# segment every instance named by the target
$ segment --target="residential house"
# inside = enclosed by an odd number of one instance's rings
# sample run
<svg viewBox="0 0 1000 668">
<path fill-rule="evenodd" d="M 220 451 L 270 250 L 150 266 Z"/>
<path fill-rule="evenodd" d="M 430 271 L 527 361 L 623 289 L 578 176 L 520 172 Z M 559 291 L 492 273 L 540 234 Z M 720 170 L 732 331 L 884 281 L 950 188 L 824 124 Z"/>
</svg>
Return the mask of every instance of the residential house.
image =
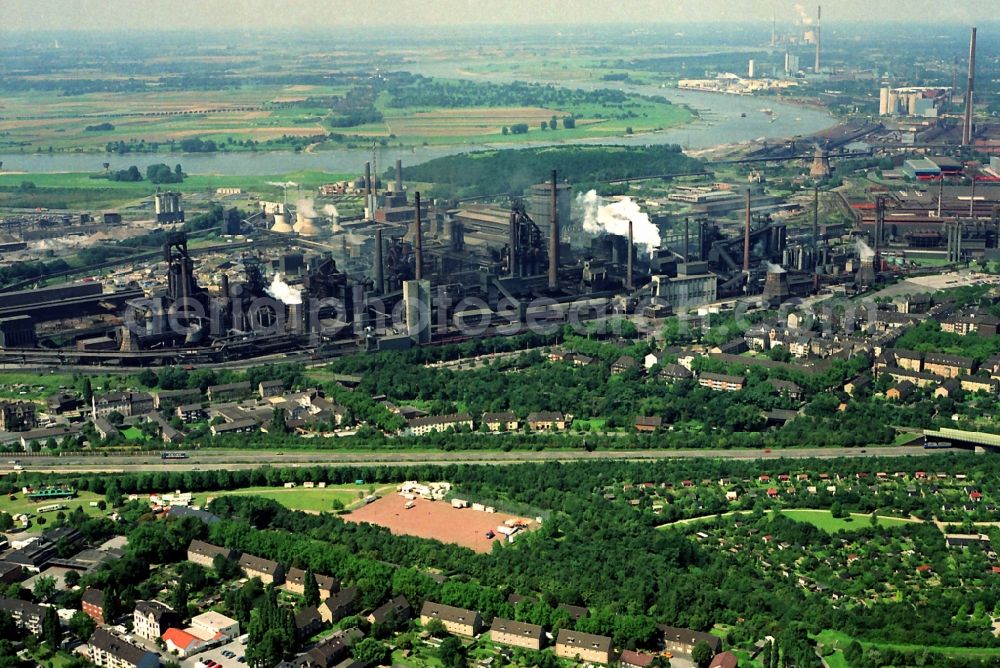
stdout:
<svg viewBox="0 0 1000 668">
<path fill-rule="evenodd" d="M 571 660 L 577 660 L 606 665 L 612 663 L 612 642 L 610 637 L 585 633 L 564 628 L 558 632 L 555 647 L 555 653 L 558 657 Z"/>
<path fill-rule="evenodd" d="M 490 432 L 503 432 L 516 431 L 519 427 L 519 421 L 515 413 L 511 412 L 487 412 L 482 415 L 481 422 Z"/>
<path fill-rule="evenodd" d="M 349 657 L 350 647 L 363 637 L 363 633 L 357 628 L 337 632 L 318 643 L 306 653 L 306 665 L 310 668 L 333 668 Z"/>
<path fill-rule="evenodd" d="M 996 336 L 1000 327 L 1000 319 L 988 313 L 976 312 L 966 312 L 952 315 L 941 321 L 941 331 L 953 333 L 964 336 L 971 334 L 978 334 L 984 336 Z"/>
<path fill-rule="evenodd" d="M 136 602 L 133 614 L 133 631 L 135 635 L 153 642 L 162 637 L 165 631 L 169 628 L 180 623 L 180 617 L 169 607 L 158 601 L 147 601 L 141 600 Z"/>
<path fill-rule="evenodd" d="M 975 361 L 971 358 L 962 356 L 939 353 L 927 353 L 924 357 L 923 371 L 948 378 L 954 378 L 960 376 L 972 374 L 976 366 Z"/>
<path fill-rule="evenodd" d="M 621 652 L 619 659 L 621 668 L 649 668 L 655 658 L 654 655 L 629 650 L 625 650 Z"/>
<path fill-rule="evenodd" d="M 325 623 L 335 623 L 347 616 L 353 614 L 357 611 L 359 603 L 359 593 L 357 587 L 352 586 L 341 590 L 326 600 L 320 607 L 320 613 Z"/>
<path fill-rule="evenodd" d="M 187 560 L 208 568 L 212 568 L 215 557 L 220 555 L 227 560 L 236 560 L 236 553 L 232 549 L 220 547 L 194 538 L 190 544 L 187 551 Z"/>
<path fill-rule="evenodd" d="M 658 377 L 671 381 L 684 380 L 694 377 L 691 371 L 682 365 L 675 363 L 667 363 L 661 367 Z"/>
<path fill-rule="evenodd" d="M 739 661 L 737 656 L 730 652 L 720 652 L 714 656 L 708 667 L 711 668 L 738 668 Z"/>
<path fill-rule="evenodd" d="M 301 639 L 308 639 L 320 631 L 323 627 L 323 620 L 318 608 L 314 606 L 306 606 L 294 615 L 297 636 Z"/>
<path fill-rule="evenodd" d="M 96 417 L 105 417 L 112 413 L 116 412 L 126 417 L 146 414 L 154 410 L 154 399 L 149 393 L 141 392 L 113 392 L 99 395 L 95 394 L 92 398 L 92 415 Z"/>
<path fill-rule="evenodd" d="M 478 635 L 482 627 L 482 618 L 478 612 L 428 601 L 425 602 L 421 610 L 420 622 L 424 627 L 433 619 L 441 621 L 448 632 L 453 634 L 472 637 Z"/>
<path fill-rule="evenodd" d="M 962 384 L 960 380 L 956 378 L 950 378 L 947 380 L 934 390 L 933 395 L 935 398 L 948 397 L 954 398 L 958 392 L 962 389 Z"/>
<path fill-rule="evenodd" d="M 887 398 L 894 401 L 904 401 L 912 395 L 914 391 L 914 384 L 908 381 L 903 381 L 898 383 L 887 390 L 886 395 Z"/>
<path fill-rule="evenodd" d="M 285 389 L 285 382 L 281 380 L 272 380 L 268 381 L 261 381 L 258 385 L 258 393 L 261 399 L 281 395 Z"/>
<path fill-rule="evenodd" d="M 198 421 L 206 420 L 209 417 L 207 411 L 202 403 L 190 403 L 177 406 L 174 410 L 174 414 L 184 423 L 187 424 Z"/>
<path fill-rule="evenodd" d="M 169 412 L 179 406 L 201 402 L 202 394 L 199 388 L 192 388 L 190 389 L 168 390 L 160 390 L 154 394 L 155 409 Z"/>
<path fill-rule="evenodd" d="M 100 438 L 103 440 L 108 441 L 119 438 L 122 435 L 118 428 L 113 425 L 106 417 L 100 416 L 94 416 L 92 420 L 95 430 Z"/>
<path fill-rule="evenodd" d="M 662 426 L 662 417 L 658 416 L 653 416 L 647 417 L 641 416 L 637 416 L 634 421 L 634 427 L 637 432 L 654 432 L 659 430 Z"/>
<path fill-rule="evenodd" d="M 731 392 L 744 390 L 746 380 L 744 376 L 739 376 L 706 372 L 702 372 L 698 379 L 701 386 L 717 391 L 726 391 Z"/>
<path fill-rule="evenodd" d="M 419 436 L 434 432 L 441 432 L 462 427 L 472 430 L 473 424 L 471 416 L 465 412 L 457 414 L 420 417 L 408 420 L 404 433 L 409 436 Z"/>
<path fill-rule="evenodd" d="M 208 387 L 207 392 L 208 399 L 212 402 L 229 401 L 245 397 L 251 393 L 251 386 L 248 381 L 239 382 L 215 385 Z"/>
<path fill-rule="evenodd" d="M 106 624 L 104 616 L 104 594 L 100 590 L 89 587 L 85 589 L 81 598 L 81 609 L 86 614 L 99 626 Z"/>
<path fill-rule="evenodd" d="M 0 611 L 9 613 L 18 627 L 35 635 L 42 635 L 42 623 L 46 612 L 45 607 L 26 601 L 4 597 L 0 597 Z"/>
<path fill-rule="evenodd" d="M 714 654 L 720 653 L 722 646 L 721 638 L 708 633 L 700 632 L 689 629 L 659 625 L 659 629 L 662 633 L 664 648 L 669 651 L 690 654 L 696 644 L 703 641 L 707 643 Z"/>
<path fill-rule="evenodd" d="M 996 379 L 981 375 L 975 375 L 960 378 L 960 385 L 962 390 L 973 393 L 980 392 L 984 392 L 995 395 L 1000 387 L 1000 382 Z"/>
<path fill-rule="evenodd" d="M 293 567 L 287 570 L 282 588 L 290 592 L 300 595 L 304 595 L 307 572 L 298 568 Z M 327 575 L 319 574 L 314 574 L 320 593 L 320 599 L 324 600 L 335 594 L 340 589 L 340 584 L 338 580 Z"/>
<path fill-rule="evenodd" d="M 59 392 L 50 396 L 46 400 L 47 411 L 49 414 L 60 415 L 72 412 L 78 411 L 84 404 L 83 400 L 72 394 L 65 392 Z"/>
<path fill-rule="evenodd" d="M 91 636 L 88 642 L 88 650 L 90 661 L 100 668 L 158 668 L 160 661 L 157 654 L 133 644 L 115 635 L 109 630 L 105 628 L 97 628 Z"/>
<path fill-rule="evenodd" d="M 0 431 L 15 432 L 29 431 L 37 427 L 36 405 L 29 401 L 1 401 L 0 406 Z"/>
<path fill-rule="evenodd" d="M 409 621 L 412 617 L 412 610 L 410 604 L 404 596 L 396 596 L 395 598 L 375 609 L 367 618 L 371 625 L 382 624 L 391 618 L 397 623 Z"/>
<path fill-rule="evenodd" d="M 284 582 L 285 571 L 283 566 L 277 562 L 252 555 L 244 553 L 239 560 L 239 564 L 249 578 L 258 577 L 264 585 L 272 584 L 279 585 Z"/>
<path fill-rule="evenodd" d="M 544 411 L 528 413 L 527 422 L 531 429 L 535 431 L 546 430 L 562 431 L 566 429 L 568 424 L 568 417 L 558 412 Z"/>
<path fill-rule="evenodd" d="M 628 371 L 639 368 L 639 363 L 635 358 L 627 355 L 623 355 L 613 362 L 610 367 L 611 373 L 616 375 L 628 372 Z"/>
<path fill-rule="evenodd" d="M 534 651 L 538 651 L 542 649 L 545 637 L 544 629 L 540 626 L 506 619 L 499 617 L 495 617 L 490 629 L 490 637 L 493 644 L 505 645 L 519 647 Z"/>
<path fill-rule="evenodd" d="M 777 394 L 784 394 L 793 400 L 797 400 L 801 399 L 802 393 L 802 388 L 793 382 L 783 380 L 771 379 L 767 381 Z"/>
</svg>

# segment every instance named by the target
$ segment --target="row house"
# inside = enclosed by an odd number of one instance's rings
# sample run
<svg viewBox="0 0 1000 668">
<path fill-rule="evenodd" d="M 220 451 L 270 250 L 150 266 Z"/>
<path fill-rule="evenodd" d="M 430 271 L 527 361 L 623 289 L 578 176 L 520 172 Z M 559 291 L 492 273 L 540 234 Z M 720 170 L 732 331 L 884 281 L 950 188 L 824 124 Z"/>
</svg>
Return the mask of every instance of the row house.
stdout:
<svg viewBox="0 0 1000 668">
<path fill-rule="evenodd" d="M 435 432 L 441 432 L 462 427 L 472 429 L 473 425 L 471 416 L 465 412 L 457 414 L 421 417 L 408 420 L 404 433 L 408 436 L 419 436 Z"/>
<path fill-rule="evenodd" d="M 479 634 L 483 623 L 481 616 L 478 612 L 428 601 L 422 605 L 420 620 L 424 627 L 432 620 L 440 621 L 448 632 L 452 634 L 473 637 Z"/>
<path fill-rule="evenodd" d="M 559 631 L 556 641 L 555 650 L 556 656 L 566 659 L 607 665 L 612 662 L 612 642 L 610 637 L 580 632 L 564 628 Z"/>
<path fill-rule="evenodd" d="M 307 576 L 307 572 L 298 568 L 293 567 L 287 570 L 284 583 L 282 586 L 286 591 L 300 595 L 305 595 L 305 583 Z M 327 575 L 318 574 L 314 574 L 318 587 L 320 595 L 320 599 L 324 600 L 332 596 L 340 589 L 340 582 L 334 578 Z"/>
<path fill-rule="evenodd" d="M 490 629 L 491 641 L 496 644 L 518 647 L 535 651 L 541 650 L 544 644 L 545 634 L 544 630 L 541 626 L 502 618 L 495 617 Z"/>
<path fill-rule="evenodd" d="M 489 412 L 482 414 L 481 423 L 485 425 L 488 430 L 492 432 L 503 432 L 516 431 L 520 425 L 519 421 L 515 413 L 509 412 Z"/>
<path fill-rule="evenodd" d="M 106 628 L 97 628 L 88 641 L 88 651 L 91 662 L 100 668 L 157 668 L 161 665 L 157 654 L 133 644 L 115 635 Z"/>
<path fill-rule="evenodd" d="M 96 417 L 104 417 L 116 412 L 125 417 L 148 414 L 154 410 L 154 399 L 149 393 L 141 392 L 113 392 L 99 395 L 92 396 L 92 414 Z"/>
<path fill-rule="evenodd" d="M 548 430 L 553 431 L 562 431 L 568 427 L 569 417 L 559 412 L 545 411 L 531 412 L 527 417 L 527 422 L 531 429 L 535 431 Z"/>
<path fill-rule="evenodd" d="M 283 566 L 275 561 L 262 558 L 247 554 L 243 554 L 239 560 L 239 565 L 249 578 L 258 577 L 264 585 L 274 584 L 279 585 L 283 583 L 285 578 L 285 571 Z"/>
<path fill-rule="evenodd" d="M 723 391 L 732 392 L 744 390 L 746 380 L 744 376 L 731 375 L 708 372 L 704 372 L 699 375 L 698 381 L 700 385 L 714 391 Z"/>
</svg>

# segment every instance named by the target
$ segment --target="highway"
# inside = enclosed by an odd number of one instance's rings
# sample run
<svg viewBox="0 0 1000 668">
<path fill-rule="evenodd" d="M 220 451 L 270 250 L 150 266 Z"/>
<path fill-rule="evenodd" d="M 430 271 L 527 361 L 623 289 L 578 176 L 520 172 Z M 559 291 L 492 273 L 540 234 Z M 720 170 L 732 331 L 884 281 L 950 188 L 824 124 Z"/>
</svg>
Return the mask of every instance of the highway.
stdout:
<svg viewBox="0 0 1000 668">
<path fill-rule="evenodd" d="M 164 461 L 156 454 L 137 456 L 114 455 L 110 456 L 45 456 L 23 457 L 18 460 L 25 471 L 71 473 L 108 473 L 154 471 L 182 471 L 251 469 L 266 465 L 280 467 L 335 466 L 389 466 L 469 464 L 474 465 L 505 465 L 556 461 L 560 462 L 622 460 L 635 462 L 698 458 L 720 458 L 744 460 L 772 460 L 818 458 L 825 459 L 841 457 L 866 458 L 882 456 L 923 456 L 952 450 L 925 450 L 919 446 L 900 447 L 775 449 L 771 450 L 608 450 L 589 452 L 583 450 L 503 451 L 415 451 L 369 452 L 313 451 L 308 452 L 253 450 L 242 451 L 228 450 L 192 452 L 187 460 Z M 14 471 L 14 458 L 0 464 L 0 473 Z"/>
</svg>

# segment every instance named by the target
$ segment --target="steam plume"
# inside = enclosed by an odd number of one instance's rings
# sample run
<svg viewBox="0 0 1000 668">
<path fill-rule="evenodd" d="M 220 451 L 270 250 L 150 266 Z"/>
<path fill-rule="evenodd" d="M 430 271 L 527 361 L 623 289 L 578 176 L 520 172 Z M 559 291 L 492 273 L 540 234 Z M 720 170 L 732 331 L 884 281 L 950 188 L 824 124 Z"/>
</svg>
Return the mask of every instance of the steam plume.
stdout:
<svg viewBox="0 0 1000 668">
<path fill-rule="evenodd" d="M 267 294 L 273 298 L 278 300 L 287 305 L 291 305 L 302 304 L 302 297 L 301 290 L 292 287 L 283 281 L 280 273 L 276 273 L 269 287 L 265 290 Z"/>
<path fill-rule="evenodd" d="M 628 236 L 628 223 L 631 219 L 633 225 L 633 238 L 635 243 L 644 247 L 647 253 L 652 253 L 661 243 L 659 231 L 647 214 L 641 211 L 638 204 L 628 197 L 609 203 L 594 190 L 577 196 L 577 203 L 584 211 L 583 230 L 593 234 L 605 233 L 620 236 Z"/>
</svg>

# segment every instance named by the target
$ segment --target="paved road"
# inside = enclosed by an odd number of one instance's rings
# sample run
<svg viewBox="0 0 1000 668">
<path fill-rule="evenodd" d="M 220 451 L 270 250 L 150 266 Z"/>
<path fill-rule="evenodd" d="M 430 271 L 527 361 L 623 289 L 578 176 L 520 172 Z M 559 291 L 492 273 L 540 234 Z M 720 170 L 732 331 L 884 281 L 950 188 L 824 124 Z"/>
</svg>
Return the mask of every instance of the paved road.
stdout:
<svg viewBox="0 0 1000 668">
<path fill-rule="evenodd" d="M 164 461 L 157 456 L 107 456 L 25 457 L 20 460 L 26 471 L 85 472 L 115 472 L 160 470 L 211 470 L 223 467 L 230 470 L 254 468 L 264 465 L 296 467 L 318 465 L 385 466 L 404 466 L 418 464 L 444 465 L 457 463 L 487 465 L 498 465 L 553 461 L 567 462 L 601 460 L 653 461 L 671 459 L 702 458 L 720 458 L 746 460 L 764 460 L 849 457 L 860 458 L 883 456 L 922 456 L 949 450 L 927 451 L 917 445 L 886 448 L 823 448 L 755 450 L 618 450 L 588 452 L 581 450 L 421 452 L 344 452 L 336 451 L 286 452 L 262 450 L 246 451 L 229 450 L 193 452 L 188 460 Z M 0 467 L 0 472 L 13 470 L 13 464 L 5 460 Z"/>
</svg>

